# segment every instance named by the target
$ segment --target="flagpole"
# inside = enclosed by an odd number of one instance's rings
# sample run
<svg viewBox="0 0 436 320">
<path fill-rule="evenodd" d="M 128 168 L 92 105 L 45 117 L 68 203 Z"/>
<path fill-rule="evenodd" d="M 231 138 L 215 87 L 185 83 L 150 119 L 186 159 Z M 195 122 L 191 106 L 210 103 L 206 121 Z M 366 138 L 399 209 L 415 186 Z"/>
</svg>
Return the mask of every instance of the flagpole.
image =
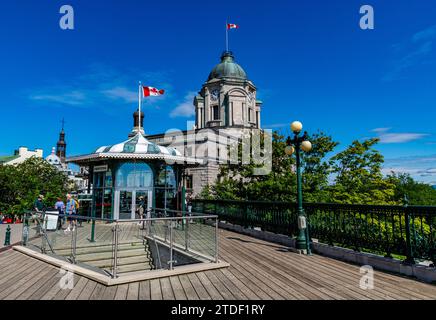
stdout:
<svg viewBox="0 0 436 320">
<path fill-rule="evenodd" d="M 142 87 L 141 81 L 139 81 L 138 96 L 139 105 L 138 124 L 138 132 L 141 132 L 141 104 L 142 100 L 141 89 L 141 85 Z"/>
<path fill-rule="evenodd" d="M 226 20 L 226 52 L 230 51 L 229 50 L 229 46 L 228 35 L 228 20 Z"/>
</svg>

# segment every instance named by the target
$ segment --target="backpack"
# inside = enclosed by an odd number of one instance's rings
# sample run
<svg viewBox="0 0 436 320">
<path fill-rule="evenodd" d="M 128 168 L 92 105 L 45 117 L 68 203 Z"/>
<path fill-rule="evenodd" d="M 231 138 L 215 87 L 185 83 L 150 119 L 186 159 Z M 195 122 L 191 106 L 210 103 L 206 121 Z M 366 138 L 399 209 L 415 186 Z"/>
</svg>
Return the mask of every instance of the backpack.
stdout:
<svg viewBox="0 0 436 320">
<path fill-rule="evenodd" d="M 80 205 L 78 201 L 76 200 L 74 200 L 76 211 L 79 209 Z"/>
</svg>

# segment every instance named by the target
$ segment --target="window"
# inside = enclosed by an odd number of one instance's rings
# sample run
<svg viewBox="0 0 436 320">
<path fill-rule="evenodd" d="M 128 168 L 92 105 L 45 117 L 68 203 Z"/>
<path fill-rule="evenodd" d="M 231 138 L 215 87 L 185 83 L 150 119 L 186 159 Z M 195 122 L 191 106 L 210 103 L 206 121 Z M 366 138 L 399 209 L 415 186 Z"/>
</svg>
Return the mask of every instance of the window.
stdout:
<svg viewBox="0 0 436 320">
<path fill-rule="evenodd" d="M 105 173 L 95 173 L 93 182 L 94 188 L 100 188 L 104 187 L 104 185 Z"/>
<path fill-rule="evenodd" d="M 219 106 L 216 105 L 212 107 L 213 109 L 213 120 L 220 120 L 220 113 Z"/>
<path fill-rule="evenodd" d="M 152 170 L 148 164 L 142 163 L 125 163 L 118 168 L 116 175 L 116 188 L 142 188 L 153 187 L 153 174 Z"/>
<path fill-rule="evenodd" d="M 188 175 L 187 177 L 186 175 L 186 189 L 192 189 L 193 187 L 193 177 L 192 175 Z"/>
<path fill-rule="evenodd" d="M 174 171 L 172 167 L 170 166 L 164 166 L 159 169 L 159 171 L 156 180 L 156 187 L 176 188 L 176 176 Z"/>
<path fill-rule="evenodd" d="M 113 194 L 112 185 L 112 171 L 108 170 L 107 172 L 98 172 L 94 173 L 93 190 L 93 206 L 95 211 L 94 213 L 96 217 L 101 218 L 106 218 L 110 219 L 112 216 L 112 198 Z"/>
<path fill-rule="evenodd" d="M 176 193 L 177 183 L 176 174 L 174 170 L 171 166 L 162 165 L 157 170 L 159 171 L 156 177 L 155 200 L 155 204 L 157 208 L 161 208 L 176 209 Z"/>
</svg>

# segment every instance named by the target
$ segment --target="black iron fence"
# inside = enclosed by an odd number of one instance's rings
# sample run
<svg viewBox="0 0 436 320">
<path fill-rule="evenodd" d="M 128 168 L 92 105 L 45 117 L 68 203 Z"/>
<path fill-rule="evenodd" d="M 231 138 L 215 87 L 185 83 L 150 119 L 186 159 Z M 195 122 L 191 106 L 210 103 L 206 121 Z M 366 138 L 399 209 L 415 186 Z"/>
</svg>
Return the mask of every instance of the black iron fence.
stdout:
<svg viewBox="0 0 436 320">
<path fill-rule="evenodd" d="M 400 258 L 412 263 L 415 259 L 428 260 L 436 263 L 436 207 L 424 206 L 398 206 L 352 205 L 317 203 L 305 203 L 304 207 L 308 220 L 310 238 L 324 243 L 353 249 L 357 251 L 370 252 L 390 257 Z M 288 235 L 292 237 L 297 236 L 297 206 L 283 202 L 240 201 L 222 200 L 193 200 L 193 210 L 197 212 L 203 212 L 207 214 L 217 214 L 223 220 L 230 223 L 252 228 L 260 228 L 265 231 Z"/>
</svg>

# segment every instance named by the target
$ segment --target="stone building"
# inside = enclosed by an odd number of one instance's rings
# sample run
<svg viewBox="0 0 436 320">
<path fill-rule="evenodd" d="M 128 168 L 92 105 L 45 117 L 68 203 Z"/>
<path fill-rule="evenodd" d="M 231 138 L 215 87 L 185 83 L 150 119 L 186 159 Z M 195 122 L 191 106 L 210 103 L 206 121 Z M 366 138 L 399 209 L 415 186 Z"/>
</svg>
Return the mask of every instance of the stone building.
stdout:
<svg viewBox="0 0 436 320">
<path fill-rule="evenodd" d="M 262 102 L 257 99 L 257 89 L 242 67 L 236 63 L 233 53 L 227 51 L 222 54 L 220 63 L 213 68 L 198 94 L 194 99 L 193 103 L 195 110 L 195 122 L 190 129 L 183 131 L 176 131 L 146 136 L 149 141 L 164 146 L 170 146 L 176 149 L 189 158 L 193 156 L 203 160 L 203 164 L 196 167 L 186 169 L 183 176 L 185 185 L 194 197 L 206 186 L 213 184 L 217 178 L 220 166 L 228 161 L 229 148 L 240 142 L 242 134 L 261 128 L 261 114 Z M 134 126 L 131 137 L 144 127 L 138 123 L 139 115 L 137 111 L 134 115 Z M 141 114 L 141 123 L 144 118 Z"/>
</svg>

